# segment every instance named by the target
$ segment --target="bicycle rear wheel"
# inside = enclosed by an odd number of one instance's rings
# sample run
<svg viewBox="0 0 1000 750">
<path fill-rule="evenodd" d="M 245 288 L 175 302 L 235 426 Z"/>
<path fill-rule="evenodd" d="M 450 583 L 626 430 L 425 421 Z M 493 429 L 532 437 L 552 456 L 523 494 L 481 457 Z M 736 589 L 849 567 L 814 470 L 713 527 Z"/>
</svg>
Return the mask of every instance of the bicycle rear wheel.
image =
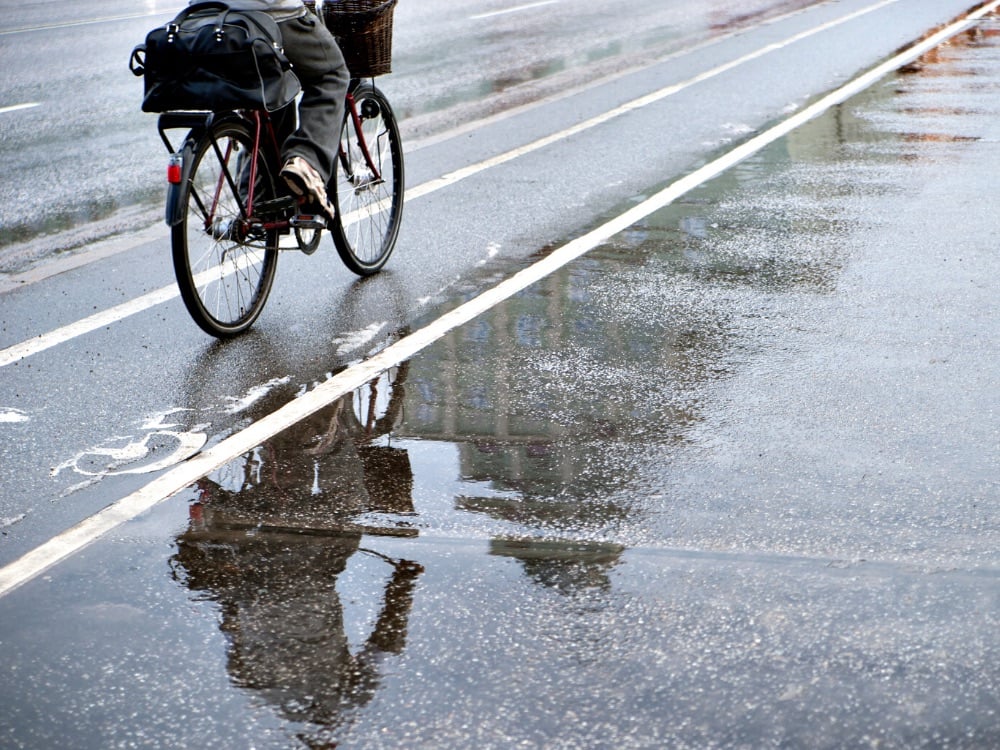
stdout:
<svg viewBox="0 0 1000 750">
<path fill-rule="evenodd" d="M 193 135 L 195 146 L 186 152 L 193 160 L 188 179 L 181 189 L 182 219 L 172 230 L 173 263 L 182 299 L 195 322 L 207 333 L 222 338 L 235 336 L 250 327 L 262 311 L 273 282 L 278 254 L 278 236 L 276 231 L 265 231 L 247 221 L 246 205 L 249 177 L 245 174 L 253 154 L 254 142 L 250 126 L 238 120 L 225 120 L 212 125 L 208 131 Z M 258 158 L 254 203 L 258 204 L 276 196 L 273 169 L 260 154 Z"/>
<path fill-rule="evenodd" d="M 373 274 L 383 267 L 393 250 L 398 234 L 403 207 L 404 173 L 401 141 L 395 116 L 385 96 L 370 83 L 360 83 L 353 91 L 359 122 L 355 121 L 349 109 L 341 132 L 340 149 L 328 192 L 337 210 L 332 229 L 333 238 L 341 259 L 350 270 L 362 276 Z M 365 155 L 366 149 L 371 158 L 371 167 Z"/>
</svg>

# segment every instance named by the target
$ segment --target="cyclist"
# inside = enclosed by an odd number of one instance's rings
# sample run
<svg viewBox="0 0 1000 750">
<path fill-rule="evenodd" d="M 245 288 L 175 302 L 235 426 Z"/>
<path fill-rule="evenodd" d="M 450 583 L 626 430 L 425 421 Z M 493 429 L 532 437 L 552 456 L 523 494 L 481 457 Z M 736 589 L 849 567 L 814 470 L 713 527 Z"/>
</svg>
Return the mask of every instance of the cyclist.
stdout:
<svg viewBox="0 0 1000 750">
<path fill-rule="evenodd" d="M 344 104 L 350 78 L 343 56 L 334 38 L 317 14 L 310 11 L 316 3 L 302 0 L 227 0 L 228 6 L 237 11 L 265 11 L 272 15 L 279 26 L 285 54 L 302 85 L 302 96 L 299 104 L 297 127 L 294 107 L 290 106 L 277 118 L 279 130 L 284 138 L 281 151 L 284 162 L 280 174 L 294 194 L 314 204 L 332 221 L 334 210 L 328 199 L 326 187 L 331 176 L 344 113 Z M 194 5 L 203 0 L 191 0 L 189 4 Z"/>
</svg>

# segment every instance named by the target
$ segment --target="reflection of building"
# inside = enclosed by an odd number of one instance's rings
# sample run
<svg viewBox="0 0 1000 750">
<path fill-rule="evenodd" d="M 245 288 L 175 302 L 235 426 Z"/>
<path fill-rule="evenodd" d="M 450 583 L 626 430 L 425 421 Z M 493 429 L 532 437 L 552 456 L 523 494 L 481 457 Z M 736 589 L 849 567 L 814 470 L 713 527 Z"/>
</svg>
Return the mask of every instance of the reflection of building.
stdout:
<svg viewBox="0 0 1000 750">
<path fill-rule="evenodd" d="M 646 375 L 661 388 L 671 389 L 671 374 L 681 367 L 693 343 L 690 331 L 679 330 L 668 320 L 654 321 L 639 330 L 619 314 L 607 315 L 606 301 L 593 298 L 590 287 L 601 270 L 584 261 L 549 277 L 448 335 L 442 342 L 411 362 L 404 419 L 396 436 L 445 441 L 459 446 L 461 477 L 472 482 L 490 482 L 495 490 L 517 494 L 509 504 L 492 498 L 461 498 L 462 505 L 491 504 L 495 514 L 530 512 L 524 502 L 528 498 L 564 498 L 567 503 L 607 496 L 628 482 L 628 465 L 601 466 L 608 453 L 594 446 L 617 442 L 627 443 L 654 423 L 660 434 L 670 434 L 674 424 L 689 424 L 693 416 L 684 408 L 676 408 L 650 391 L 656 406 L 643 413 L 619 396 L 635 384 L 618 388 L 615 380 L 624 363 L 641 358 L 658 364 Z M 576 511 L 616 515 L 621 511 L 606 504 L 600 511 L 590 504 Z"/>
<path fill-rule="evenodd" d="M 360 399 L 353 393 L 315 414 L 199 483 L 200 502 L 193 506 L 190 527 L 176 538 L 177 552 L 171 561 L 176 575 L 189 589 L 218 604 L 221 629 L 228 639 L 227 668 L 233 684 L 251 690 L 273 705 L 285 720 L 303 725 L 299 738 L 308 747 L 331 747 L 338 728 L 350 721 L 353 711 L 371 700 L 380 683 L 384 659 L 403 650 L 418 565 L 402 560 L 393 560 L 361 548 L 363 532 L 412 535 L 408 529 L 368 529 L 356 521 L 365 512 L 412 512 L 412 474 L 405 450 L 370 444 L 369 439 L 390 425 L 402 395 L 395 383 L 378 409 L 372 383 Z M 349 644 L 336 582 L 354 553 L 371 555 L 385 563 L 385 584 L 381 594 L 381 612 L 363 644 Z"/>
<path fill-rule="evenodd" d="M 571 594 L 589 589 L 606 590 L 610 588 L 609 572 L 618 562 L 624 548 L 619 545 L 588 542 L 552 542 L 537 540 L 499 539 L 491 541 L 490 554 L 514 558 L 520 561 L 527 575 L 538 584 L 555 589 L 563 594 Z"/>
<path fill-rule="evenodd" d="M 848 102 L 839 104 L 829 110 L 824 116 L 812 119 L 789 133 L 782 140 L 789 156 L 794 162 L 827 164 L 842 155 L 842 149 L 849 144 L 854 149 L 862 144 L 874 145 L 881 141 L 892 140 L 893 136 L 873 128 L 871 120 L 861 114 L 876 111 L 881 103 L 891 100 L 895 93 L 894 88 L 886 86 L 872 86 L 854 95 Z M 815 185 L 805 185 L 802 189 L 815 191 Z M 893 159 L 897 157 L 888 155 L 884 158 Z M 873 152 L 871 156 L 878 156 Z"/>
</svg>

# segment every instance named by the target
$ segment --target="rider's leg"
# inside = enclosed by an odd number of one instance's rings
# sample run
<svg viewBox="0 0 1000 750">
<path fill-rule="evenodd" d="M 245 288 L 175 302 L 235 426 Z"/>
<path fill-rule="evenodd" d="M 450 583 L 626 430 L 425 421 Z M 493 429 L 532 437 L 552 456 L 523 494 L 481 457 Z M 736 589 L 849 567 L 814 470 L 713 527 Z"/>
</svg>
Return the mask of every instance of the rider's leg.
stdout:
<svg viewBox="0 0 1000 750">
<path fill-rule="evenodd" d="M 324 186 L 329 182 L 336 156 L 345 105 L 345 98 L 350 78 L 343 56 L 334 39 L 319 17 L 311 12 L 301 17 L 280 23 L 285 52 L 302 84 L 303 91 L 298 110 L 298 127 L 283 141 L 282 152 L 293 188 L 311 188 L 315 181 L 310 179 L 309 168 L 318 175 L 318 184 Z M 304 168 L 294 157 L 303 160 L 308 167 Z M 321 196 L 326 201 L 326 194 Z"/>
</svg>

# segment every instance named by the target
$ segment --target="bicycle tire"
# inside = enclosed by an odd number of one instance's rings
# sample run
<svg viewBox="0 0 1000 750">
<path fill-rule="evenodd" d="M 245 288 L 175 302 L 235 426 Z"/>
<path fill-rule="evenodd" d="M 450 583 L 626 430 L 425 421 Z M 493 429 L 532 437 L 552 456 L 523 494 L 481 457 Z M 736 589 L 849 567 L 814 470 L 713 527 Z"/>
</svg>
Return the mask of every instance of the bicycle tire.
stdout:
<svg viewBox="0 0 1000 750">
<path fill-rule="evenodd" d="M 208 130 L 192 130 L 185 152 L 193 161 L 181 194 L 181 220 L 172 228 L 172 253 L 175 273 L 183 302 L 196 324 L 209 334 L 221 338 L 230 338 L 248 329 L 260 315 L 271 289 L 276 269 L 278 250 L 278 232 L 252 231 L 246 221 L 245 199 L 240 197 L 240 168 L 254 148 L 252 126 L 242 120 L 228 119 L 214 123 Z M 258 177 L 254 201 L 258 203 L 276 195 L 274 170 L 261 155 L 258 161 Z"/>
<path fill-rule="evenodd" d="M 360 137 L 350 110 L 346 114 L 341 133 L 340 146 L 328 192 L 337 212 L 330 230 L 340 258 L 351 271 L 361 276 L 373 275 L 384 266 L 394 248 L 398 234 L 403 210 L 404 170 L 401 140 L 395 115 L 384 94 L 371 83 L 365 82 L 357 85 L 352 91 L 361 121 Z M 360 145 L 363 141 L 367 145 L 373 162 L 381 173 L 373 174 L 367 163 Z"/>
</svg>

